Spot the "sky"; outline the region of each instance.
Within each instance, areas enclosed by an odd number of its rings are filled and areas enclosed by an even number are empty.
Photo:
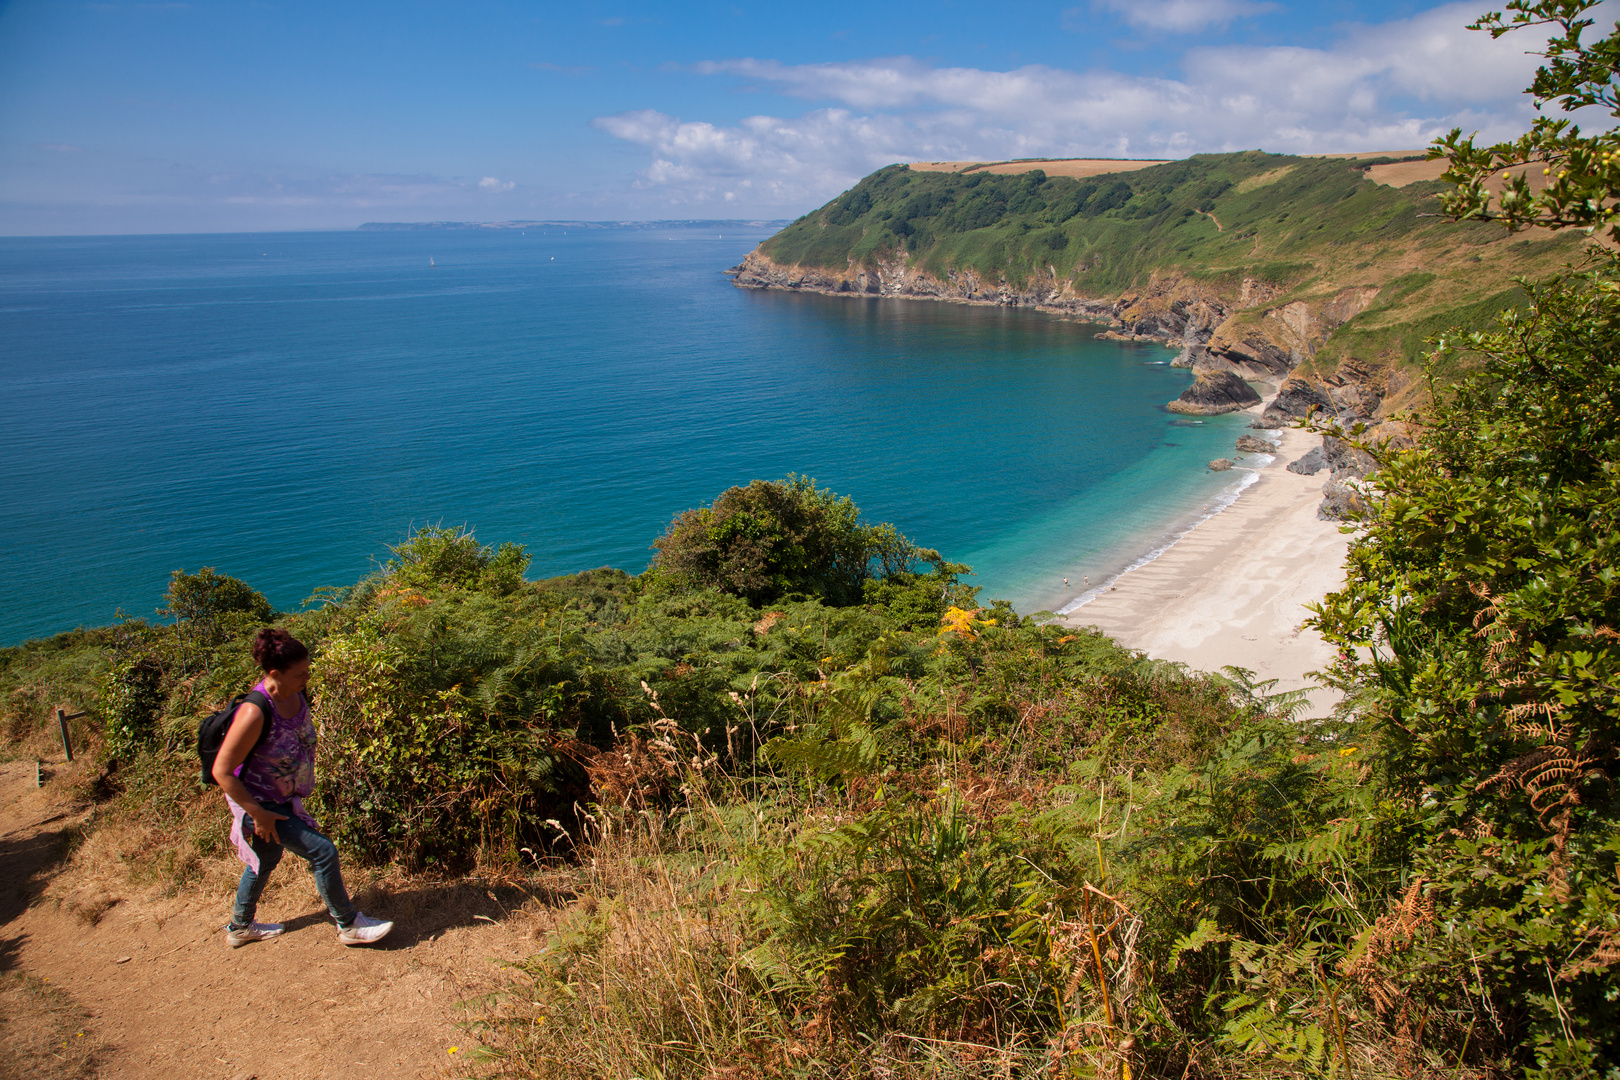
[[[1526,94],[1540,41],[1524,31],[1499,40],[1464,28],[1492,5],[1274,0],[1148,0],[735,3],[269,0],[128,3],[0,0],[0,235],[214,232],[351,228],[367,221],[562,219],[797,218],[892,161],[1082,156],[1156,158],[1245,149],[1303,153],[1417,149],[1454,125],[1495,139],[1522,133],[1535,113]]]

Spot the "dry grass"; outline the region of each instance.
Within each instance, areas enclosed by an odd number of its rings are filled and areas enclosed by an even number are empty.
[[[723,828],[706,830],[703,838],[672,834],[669,820],[655,811],[643,810],[596,821],[597,837],[577,866],[557,873],[571,882],[572,900],[553,914],[547,946],[527,963],[509,993],[494,1001],[478,1026],[494,1075],[535,1077],[752,1076],[735,1070],[786,1043],[784,1024],[766,998],[752,992],[746,939],[739,919],[743,906],[729,871],[743,844]]]
[[[1451,164],[1446,158],[1429,160],[1399,162],[1372,166],[1365,170],[1367,177],[1375,182],[1394,187],[1403,187],[1413,183],[1438,180]],[[1539,193],[1549,185],[1548,177],[1543,176],[1541,168],[1530,165],[1520,165],[1507,170],[1514,175],[1527,177],[1532,192]],[[1499,172],[1484,179],[1484,187],[1493,194],[1499,195],[1506,186]]]
[[[1265,172],[1249,177],[1239,182],[1233,190],[1238,194],[1243,194],[1271,184],[1281,179],[1293,170],[1294,166],[1290,165]]]
[[[18,971],[0,972],[0,1080],[76,1080],[93,1076],[103,1045],[87,1025],[91,1015],[60,989],[32,975]]]
[[[494,1080],[632,1080],[652,1076],[698,1080],[804,1077],[948,1078],[1081,1075],[1117,1078],[1133,1044],[1123,1036],[1139,993],[1135,946],[1142,922],[1127,910],[1117,919],[1099,896],[1096,922],[1068,921],[1052,928],[1056,953],[1082,959],[1062,998],[1072,1015],[1062,1031],[1042,1039],[974,1030],[916,1035],[897,1031],[851,1032],[814,988],[791,983],[794,974],[776,967],[747,919],[751,893],[758,883],[740,869],[752,845],[773,838],[747,835],[743,821],[760,821],[759,807],[727,807],[728,822],[709,818],[723,808],[700,800],[696,813],[676,818],[643,811],[598,823],[602,830],[572,870],[575,898],[554,912],[543,949],[522,966],[506,993],[488,999],[472,1028],[482,1044],[473,1056],[472,1074]],[[1125,971],[1107,1014],[1094,986],[1093,941],[1102,945],[1095,962]]]

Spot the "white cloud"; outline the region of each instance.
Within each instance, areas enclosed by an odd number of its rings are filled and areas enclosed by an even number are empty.
[[[1279,10],[1279,4],[1250,0],[1095,0],[1091,9],[1110,11],[1137,29],[1187,33],[1226,23],[1238,18],[1244,18]],[[1066,25],[1076,29],[1078,9],[1070,9],[1066,14]]]
[[[1033,65],[1009,71],[936,67],[905,57],[856,62],[789,65],[772,60],[734,59],[697,64],[699,74],[739,77],[749,86],[824,105],[796,117],[751,116],[729,125],[678,118],[650,109],[598,118],[597,128],[652,151],[653,160],[638,182],[673,203],[719,201],[729,191],[755,213],[797,214],[833,196],[876,167],[895,161],[1077,156],[1166,157],[1244,149],[1307,153],[1418,149],[1453,125],[1497,139],[1524,131],[1533,113],[1523,92],[1539,61],[1524,52],[1538,43],[1528,32],[1497,40],[1465,28],[1479,13],[1471,0],[1402,20],[1348,28],[1336,43],[1324,46],[1210,46],[1186,51],[1180,78],[1128,75],[1106,70],[1073,71]],[[750,191],[738,191],[744,179],[755,181]]]
[[[731,128],[699,121],[690,123],[651,109],[598,118],[596,126],[614,136],[650,148],[655,158],[636,186],[667,191],[671,203],[699,205],[712,201],[736,202],[742,188],[750,206],[783,207],[823,200],[823,192],[843,190],[852,180],[892,161],[916,142],[909,122],[892,116],[858,117],[844,109],[820,109],[791,120],[763,116],[747,117]]]
[[[516,186],[515,181],[502,181],[492,176],[486,176],[478,181],[478,187],[483,191],[495,193],[501,193],[513,190]]]

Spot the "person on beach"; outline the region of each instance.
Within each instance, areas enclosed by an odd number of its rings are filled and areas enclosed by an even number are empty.
[[[282,924],[254,922],[257,904],[268,877],[287,849],[309,862],[319,894],[338,927],[338,940],[345,945],[372,944],[387,936],[394,923],[370,918],[356,909],[344,886],[335,845],[321,833],[301,802],[313,791],[316,734],[304,690],[311,674],[308,648],[283,629],[265,628],[257,634],[252,651],[265,676],[254,688],[268,699],[271,716],[250,700],[239,704],[211,771],[224,794],[232,816],[230,838],[245,866],[237,891],[232,918],[226,927],[228,944],[233,948],[281,935]],[[265,724],[270,725],[262,743],[257,742]]]

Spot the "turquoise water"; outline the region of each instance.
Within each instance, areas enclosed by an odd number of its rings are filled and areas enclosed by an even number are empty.
[[[766,235],[765,231],[581,230],[516,233],[360,233],[0,239],[0,457],[9,527],[0,533],[0,644],[154,611],[172,569],[211,566],[246,580],[283,609],[294,609],[319,586],[352,584],[416,526],[468,524],[484,542],[526,544],[538,577],[605,565],[642,570],[654,539],[678,511],[710,501],[728,485],[800,472],[856,500],[869,520],[890,520],[916,541],[974,566],[983,596],[1054,609],[1157,546],[1235,488],[1238,476],[1207,472],[1207,460],[1229,454],[1243,418],[1186,423],[1161,408],[1188,383],[1163,347],[1095,341],[1093,327],[1029,311],[735,290],[721,274]]]

